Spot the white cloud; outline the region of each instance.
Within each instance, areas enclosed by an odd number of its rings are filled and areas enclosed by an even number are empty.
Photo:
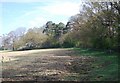
[[[36,26],[36,27],[44,25],[47,21],[52,20],[54,23],[55,21],[58,22],[57,20],[59,20],[59,22],[62,21],[60,22],[66,23],[68,19],[66,19],[66,17],[70,18],[69,17],[78,13],[79,13],[80,3],[74,2],[74,3],[69,1],[68,3],[68,1],[64,2],[65,3],[58,1],[57,1],[50,3],[46,3],[46,5],[42,6],[36,7],[32,10],[31,11],[27,11],[25,14],[18,18],[20,19],[21,19],[21,20],[25,18],[27,19],[27,17],[30,17],[31,19],[27,21],[26,25],[29,27],[33,27]],[[63,17],[60,19],[59,16]]]
[[[39,27],[45,24],[46,22],[51,20],[52,21],[56,23],[57,21],[57,23],[61,22],[66,23],[70,16],[74,15],[78,13],[79,13],[80,6],[81,4],[81,0],[3,0],[1,1],[16,2],[25,2],[23,1],[28,2],[35,2],[37,1],[42,3],[39,3],[43,5],[37,6],[33,6],[35,7],[28,11],[25,10],[25,13],[16,18],[14,18],[14,22],[12,22],[8,23],[7,27],[9,27],[14,30],[15,28],[22,27],[31,28],[35,27]]]
[[[78,13],[79,13],[80,3],[81,5],[80,1],[78,4],[78,2],[74,2],[66,1],[62,2],[62,0],[60,1],[57,0],[50,3],[47,3],[43,6],[36,7],[34,8],[30,11],[25,11],[27,12],[19,17],[17,17],[15,22],[13,23],[15,24],[10,24],[11,28],[12,26],[16,26],[17,28],[18,24],[20,26],[24,26],[29,28],[37,26],[35,27],[39,27],[43,25],[48,21],[50,20],[54,22],[59,22],[57,21],[58,19],[60,23],[61,20],[61,22],[66,23],[68,19],[65,18],[68,17],[69,19],[69,17]],[[59,18],[60,15],[62,18]]]
[[[39,27],[47,22],[47,21],[44,17],[38,16],[40,17],[37,17],[32,20],[28,22],[30,28],[31,27]]]
[[[71,16],[76,14],[79,13],[80,5],[80,3],[66,2],[63,2],[59,3],[55,3],[42,7],[44,8],[39,7],[41,10],[42,8],[44,12],[45,11],[51,14],[56,15],[60,15]]]
[[[17,3],[22,2],[47,2],[45,3],[50,2],[64,2],[69,1],[74,2],[72,1],[76,2],[83,1],[81,0],[0,0],[0,2],[19,2]]]
[[[1,0],[0,2],[39,2],[44,1],[42,0]],[[44,0],[46,1],[47,1],[49,0]]]

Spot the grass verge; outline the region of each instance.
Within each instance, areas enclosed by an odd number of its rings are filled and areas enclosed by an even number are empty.
[[[76,53],[77,54],[72,56],[87,57],[92,57],[96,60],[92,62],[87,62],[83,61],[81,62],[80,60],[76,63],[78,64],[76,66],[75,63],[73,65],[75,66],[72,66],[73,71],[77,72],[78,74],[79,72],[79,75],[75,77],[76,76],[69,76],[64,79],[69,80],[74,80],[87,81],[85,80],[90,81],[117,81],[119,80],[118,75],[118,54],[116,53],[110,53],[100,50],[83,49],[81,49],[83,48],[73,48],[73,49]],[[82,65],[77,63],[84,63],[83,64],[81,64],[85,66],[80,66]],[[82,73],[83,72],[85,73]]]

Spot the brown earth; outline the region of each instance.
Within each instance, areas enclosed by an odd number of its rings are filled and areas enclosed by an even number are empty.
[[[85,68],[88,69],[89,65],[86,64],[89,63],[90,63],[95,60],[91,57],[81,56],[75,56],[76,54],[77,53],[71,50],[65,49],[43,49],[41,50],[33,50],[25,51],[7,52],[1,52],[0,54],[2,61],[2,81],[60,81],[58,80],[63,81],[65,80],[65,77],[70,76],[78,77],[79,75],[79,70],[82,70],[84,67],[85,72],[83,73],[86,73],[90,70],[85,70]],[[75,81],[74,78],[73,81]]]

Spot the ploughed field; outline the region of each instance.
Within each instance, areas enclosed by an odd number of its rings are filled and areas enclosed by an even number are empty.
[[[2,78],[1,76],[2,81],[111,81],[118,81],[118,70],[117,55],[114,55],[116,54],[106,56],[105,53],[96,51],[90,51],[86,49],[41,49],[39,50],[18,51],[10,52],[4,51],[6,52],[0,52],[1,60],[1,64],[2,64],[0,68],[2,68]]]

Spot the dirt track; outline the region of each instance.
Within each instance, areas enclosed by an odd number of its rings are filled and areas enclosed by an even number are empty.
[[[55,81],[61,80],[61,81],[65,79],[63,78],[70,75],[77,76],[78,76],[78,73],[74,72],[71,72],[71,67],[73,64],[73,62],[78,60],[83,62],[88,61],[91,59],[90,57],[84,57],[70,56],[76,53],[75,52],[70,50],[64,49],[44,49],[42,50],[32,50],[28,51],[10,52],[0,53],[3,57],[2,68],[2,80],[5,81],[47,81],[51,80],[49,81],[57,80]],[[87,60],[88,58],[89,60]]]

